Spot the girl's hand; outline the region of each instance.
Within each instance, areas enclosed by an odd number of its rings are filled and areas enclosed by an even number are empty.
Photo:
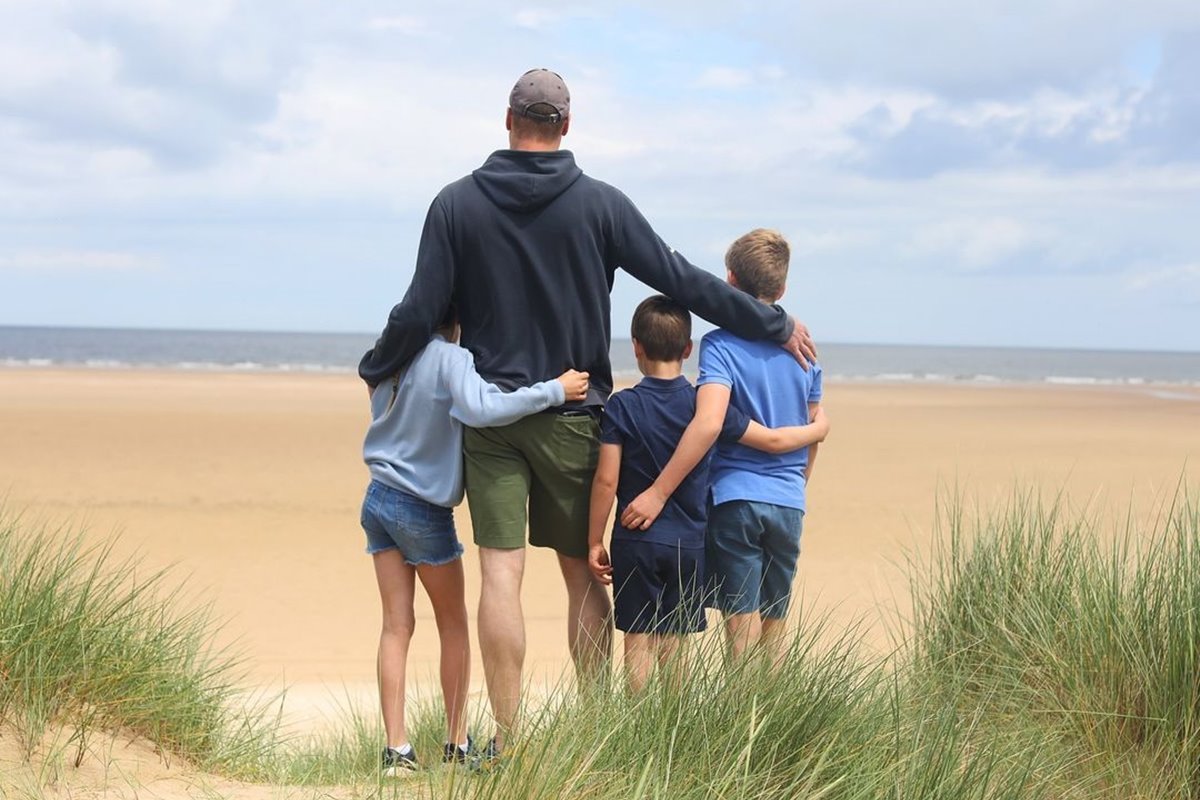
[[[556,379],[562,384],[567,402],[580,401],[586,399],[589,386],[589,373],[569,369]]]

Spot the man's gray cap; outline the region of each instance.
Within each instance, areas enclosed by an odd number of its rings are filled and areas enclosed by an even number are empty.
[[[559,123],[565,120],[570,115],[570,95],[565,83],[557,73],[544,68],[536,68],[524,73],[515,84],[510,95],[509,105],[514,113],[540,122]],[[535,105],[544,104],[554,108],[553,113],[542,109],[531,110]]]

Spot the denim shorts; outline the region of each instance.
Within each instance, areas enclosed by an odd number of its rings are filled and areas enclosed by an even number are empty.
[[[408,565],[443,565],[461,557],[463,548],[456,535],[452,509],[431,504],[419,498],[373,479],[367,490],[361,513],[361,524],[366,534],[367,544],[366,553],[373,554],[395,548],[399,549]]]
[[[782,619],[787,613],[799,550],[804,514],[801,510],[762,502],[735,500],[710,507],[706,535],[706,556],[712,604],[726,615],[758,613],[764,618]]]
[[[617,539],[612,542],[611,553],[615,627],[626,633],[683,634],[703,631],[706,627],[703,598],[704,548]]]

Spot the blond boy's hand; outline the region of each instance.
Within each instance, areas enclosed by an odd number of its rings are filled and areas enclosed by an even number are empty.
[[[662,496],[655,487],[651,486],[627,505],[621,516],[621,524],[628,530],[647,530],[657,518],[665,505],[667,497]]]
[[[596,544],[589,547],[588,565],[598,582],[604,585],[612,585],[612,568],[608,552],[602,544]]]
[[[589,386],[589,373],[569,369],[561,375],[557,379],[563,387],[566,401],[571,402],[586,400]]]

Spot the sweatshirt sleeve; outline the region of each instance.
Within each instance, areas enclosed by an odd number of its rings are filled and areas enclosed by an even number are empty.
[[[392,308],[386,325],[374,346],[360,360],[358,371],[361,378],[370,386],[375,386],[400,370],[424,347],[449,306],[452,298],[455,280],[455,266],[445,205],[440,195],[433,202],[428,212],[419,245],[413,278],[403,300]]]
[[[785,310],[777,304],[767,305],[726,283],[716,276],[694,265],[666,244],[653,230],[648,222],[628,198],[618,192],[619,198],[616,264],[644,283],[675,300],[704,319],[747,340],[768,340],[782,343],[791,336],[793,323]]]
[[[451,396],[452,403],[450,413],[453,418],[470,427],[486,427],[506,425],[523,417],[565,403],[563,384],[556,380],[545,381],[507,393],[480,377],[475,369],[472,356],[466,349],[455,347],[459,352],[444,361],[443,381]]]

